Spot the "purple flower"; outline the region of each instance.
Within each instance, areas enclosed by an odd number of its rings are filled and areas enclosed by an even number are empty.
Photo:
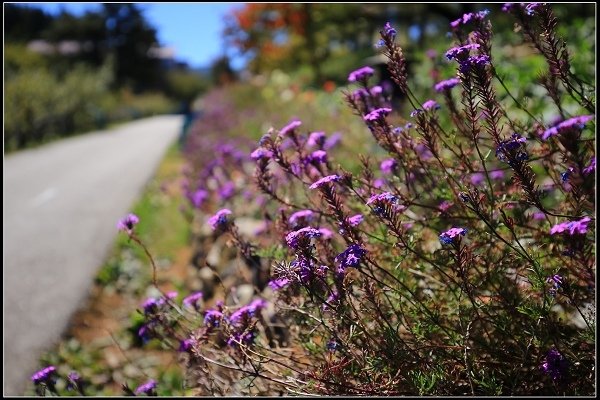
[[[464,25],[472,21],[478,20],[482,20],[488,15],[490,11],[488,10],[484,10],[479,12],[473,13],[466,13],[460,18],[456,20],[451,22],[451,24],[450,24],[452,28],[456,28],[462,24]]]
[[[327,161],[327,152],[323,150],[316,150],[309,156],[310,160],[311,161],[317,163],[326,163]]]
[[[454,243],[467,233],[467,229],[463,228],[452,228],[445,232],[444,232],[439,236],[440,240],[443,244],[450,244]]]
[[[398,198],[390,192],[385,192],[380,194],[372,195],[367,202],[366,205],[370,205],[375,215],[382,216],[386,213],[386,209],[390,208],[394,211],[400,211],[405,208],[403,205],[398,204]]]
[[[475,50],[479,49],[480,45],[478,44],[467,44],[467,45],[451,48],[445,54],[449,61],[454,59],[459,60],[464,59],[468,55],[471,50]]]
[[[322,234],[321,238],[326,240],[331,238],[333,236],[333,232],[330,230],[326,228],[319,228],[319,232]]]
[[[340,263],[340,271],[344,271],[346,267],[358,267],[363,260],[364,256],[366,255],[367,251],[357,244],[352,244],[345,250],[341,253],[336,256],[335,259],[336,262]]]
[[[414,117],[423,112],[423,110],[421,109],[416,109],[412,111],[411,110],[410,116],[414,118]]]
[[[535,14],[535,10],[543,3],[529,3],[524,6],[525,13],[529,16],[533,16]]]
[[[534,220],[544,220],[545,218],[545,214],[542,212],[534,212],[532,216]]]
[[[319,131],[317,132],[312,132],[309,136],[307,143],[307,146],[312,147],[320,147],[324,145],[326,138],[326,136],[324,132]]]
[[[474,173],[473,175],[472,173],[470,180],[473,185],[478,186],[482,184],[485,180],[485,175],[481,173]]]
[[[517,3],[504,3],[501,10],[504,12],[509,12],[513,9],[516,4]]]
[[[366,121],[376,121],[382,119],[386,116],[390,114],[392,110],[389,108],[379,108],[370,112],[362,118]]]
[[[338,132],[334,132],[329,138],[327,138],[323,146],[323,150],[328,150],[336,146],[341,140],[342,134]]]
[[[585,175],[589,174],[596,169],[596,158],[594,155],[591,160],[589,165],[582,170],[582,173]]]
[[[433,109],[436,110],[440,108],[440,105],[436,102],[433,100],[427,100],[422,106],[424,110],[429,110]]]
[[[370,93],[375,96],[375,95],[379,95],[383,93],[383,88],[381,86],[377,85],[375,86],[374,86],[370,89]]]
[[[386,23],[384,26],[383,32],[385,36],[388,36],[392,38],[392,39],[396,37],[397,32],[391,25],[389,22],[386,22]]]
[[[504,171],[502,170],[492,170],[494,171],[490,171],[490,178],[494,180],[500,180],[504,178]]]
[[[577,116],[561,122],[555,126],[548,129],[542,134],[542,140],[546,140],[550,137],[560,134],[565,131],[572,130],[580,130],[580,131],[584,128],[586,123],[595,118],[595,115],[584,115],[580,116]]]
[[[158,309],[159,303],[156,298],[149,298],[144,301],[144,302],[142,306],[145,314],[147,315],[152,314]]]
[[[359,225],[364,219],[363,215],[359,214],[353,216],[348,218],[348,223],[349,225],[354,227]]]
[[[445,212],[449,210],[452,207],[453,203],[447,200],[444,200],[438,207],[441,212]]]
[[[556,295],[557,291],[561,289],[563,284],[563,277],[557,274],[547,278],[546,282],[552,284],[552,286],[549,291],[549,294],[554,297]]]
[[[542,371],[551,376],[552,379],[556,381],[566,376],[568,372],[568,368],[569,364],[567,359],[556,349],[551,349],[547,354],[545,359],[541,366]]]
[[[251,153],[250,157],[254,160],[267,159],[269,159],[273,157],[273,155],[272,151],[259,147]]]
[[[53,379],[56,372],[56,367],[51,365],[40,370],[35,373],[31,376],[31,380],[32,380],[34,384],[49,384],[47,383],[53,384]]]
[[[235,183],[231,181],[226,181],[218,190],[218,194],[220,199],[222,200],[226,200],[232,197],[235,193]]]
[[[274,291],[277,291],[281,289],[286,287],[290,282],[290,280],[286,278],[277,278],[279,279],[275,279],[268,282],[268,286]]]
[[[312,238],[321,237],[321,232],[314,228],[306,227],[301,229],[291,232],[286,235],[286,242],[290,248],[294,249],[305,248],[309,245]]]
[[[204,324],[207,326],[212,327],[218,327],[220,324],[221,319],[222,321],[223,316],[222,312],[221,312],[217,310],[207,310],[205,314],[204,320]]]
[[[381,171],[386,174],[391,174],[396,167],[397,167],[397,163],[395,159],[391,158],[385,160],[381,162],[380,167]]]
[[[133,213],[129,213],[129,214],[120,220],[118,222],[117,226],[118,230],[126,231],[129,235],[133,233],[134,226],[139,223],[139,217]]]
[[[191,198],[192,205],[196,208],[200,208],[203,203],[208,197],[208,192],[203,189],[199,189],[194,192],[194,193]]]
[[[228,209],[221,209],[214,215],[208,220],[208,223],[212,229],[213,230],[217,230],[223,228],[227,225],[229,221],[227,216],[232,214],[232,211]]]
[[[564,183],[568,181],[574,169],[575,168],[571,167],[566,170],[566,171],[561,173],[561,181]]]
[[[365,66],[354,71],[349,74],[348,79],[349,82],[353,82],[365,80],[370,77],[374,74],[374,72],[373,68],[366,66]]]
[[[451,89],[456,86],[460,83],[460,80],[456,78],[450,78],[452,79],[445,80],[435,84],[434,88],[436,92],[440,93]]]
[[[157,386],[157,382],[155,380],[151,379],[139,386],[135,389],[135,394],[142,394],[153,395],[155,394],[155,390]]]
[[[316,189],[321,187],[326,184],[334,181],[336,182],[340,180],[340,177],[337,175],[330,175],[325,177],[324,177],[313,183],[309,188],[312,189]]]
[[[370,197],[366,204],[369,205],[373,204],[374,205],[381,203],[389,204],[393,204],[397,201],[397,197],[391,193],[389,192],[385,192],[383,193],[377,194]]]
[[[322,308],[325,312],[333,307],[337,307],[339,304],[340,299],[340,295],[339,292],[335,291],[330,295],[329,295],[325,303]]]
[[[296,227],[294,226],[304,225],[311,221],[314,217],[314,212],[310,210],[302,210],[292,214],[289,219],[289,223],[293,226]]]
[[[578,221],[569,221],[554,225],[550,230],[550,234],[553,235],[557,233],[563,233],[567,232],[571,235],[582,234],[580,235],[585,235],[587,231],[587,226],[591,219],[590,217],[585,217]]]
[[[201,292],[196,292],[188,296],[183,299],[182,304],[187,307],[190,307],[197,308],[197,304],[203,297],[203,293]]]
[[[279,135],[282,137],[286,136],[288,133],[292,132],[302,124],[302,122],[298,120],[294,120],[280,130]]]
[[[83,385],[83,380],[81,376],[75,371],[71,371],[67,376],[67,380],[68,380],[67,384],[66,389],[70,391],[70,390],[79,389],[80,391]]]
[[[195,342],[193,339],[188,338],[180,341],[180,345],[178,351],[183,352],[187,352],[191,351]]]
[[[339,343],[332,339],[333,340],[328,341],[327,346],[326,344],[327,349],[331,352],[335,352],[339,347]]]
[[[266,302],[262,299],[256,299],[249,304],[240,308],[240,309],[234,312],[229,318],[229,322],[234,325],[238,325],[243,322],[247,318],[254,317],[258,311],[266,307]]]
[[[506,162],[510,165],[514,163],[514,160],[522,161],[528,159],[528,155],[525,149],[526,138],[521,136],[514,132],[510,139],[502,141],[496,150],[496,155],[499,160]]]

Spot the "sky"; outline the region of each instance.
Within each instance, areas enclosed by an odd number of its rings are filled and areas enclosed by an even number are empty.
[[[157,34],[160,44],[175,49],[175,56],[178,60],[185,61],[192,67],[206,67],[215,59],[223,54],[223,44],[221,38],[221,33],[224,27],[223,16],[233,9],[240,7],[244,3],[145,3],[137,2],[150,24],[157,29]],[[47,12],[54,14],[58,13],[62,8],[76,15],[81,15],[89,10],[97,10],[101,7],[99,3],[21,3],[21,4],[42,9]],[[239,69],[243,60],[233,60],[233,66]]]

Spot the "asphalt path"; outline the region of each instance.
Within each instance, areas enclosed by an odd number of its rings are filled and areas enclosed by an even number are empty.
[[[26,384],[37,367],[38,357],[58,341],[72,315],[86,298],[96,272],[101,265],[117,233],[116,226],[117,220],[126,214],[146,183],[150,180],[169,145],[175,141],[183,123],[181,116],[159,116],[132,122],[110,130],[94,132],[6,156],[4,160],[3,205],[3,249],[4,396],[23,395]]]

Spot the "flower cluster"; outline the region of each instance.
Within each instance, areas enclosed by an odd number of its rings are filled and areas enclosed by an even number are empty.
[[[544,131],[542,135],[542,140],[547,140],[549,137],[558,135],[564,132],[571,130],[581,131],[585,126],[586,123],[594,119],[596,117],[593,115],[582,115],[565,120],[550,128]]]
[[[373,68],[366,66],[365,66],[354,71],[349,74],[348,79],[349,82],[366,81],[369,77],[373,76],[374,72]]]
[[[569,221],[561,223],[555,225],[551,228],[550,233],[552,235],[559,233],[568,234],[572,236],[575,235],[585,235],[587,232],[587,226],[591,219],[590,217],[585,217],[577,221]]]
[[[447,231],[444,232],[439,235],[440,242],[444,244],[453,244],[459,242],[461,238],[461,236],[465,236],[467,232],[467,229],[463,228],[452,228]]]
[[[560,380],[566,376],[568,372],[569,363],[565,356],[555,349],[551,349],[547,354],[545,359],[541,366],[542,371],[550,376],[554,381]]]

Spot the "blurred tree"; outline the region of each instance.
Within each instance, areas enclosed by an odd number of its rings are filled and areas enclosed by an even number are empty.
[[[235,72],[231,66],[229,57],[223,56],[216,59],[212,64],[210,68],[211,81],[218,85],[224,85],[232,82],[237,79]]]
[[[4,38],[5,42],[26,42],[40,37],[41,32],[48,28],[53,21],[53,17],[42,10],[36,8],[24,7],[20,5],[8,3],[4,5]]]
[[[130,85],[137,92],[147,89],[153,89],[164,87],[160,62],[157,58],[151,57],[150,52],[153,47],[159,47],[155,29],[148,24],[140,9],[136,4],[128,3],[104,3],[102,13],[106,29],[106,44],[108,53],[114,55],[115,67],[115,85],[119,87],[125,85]]]

